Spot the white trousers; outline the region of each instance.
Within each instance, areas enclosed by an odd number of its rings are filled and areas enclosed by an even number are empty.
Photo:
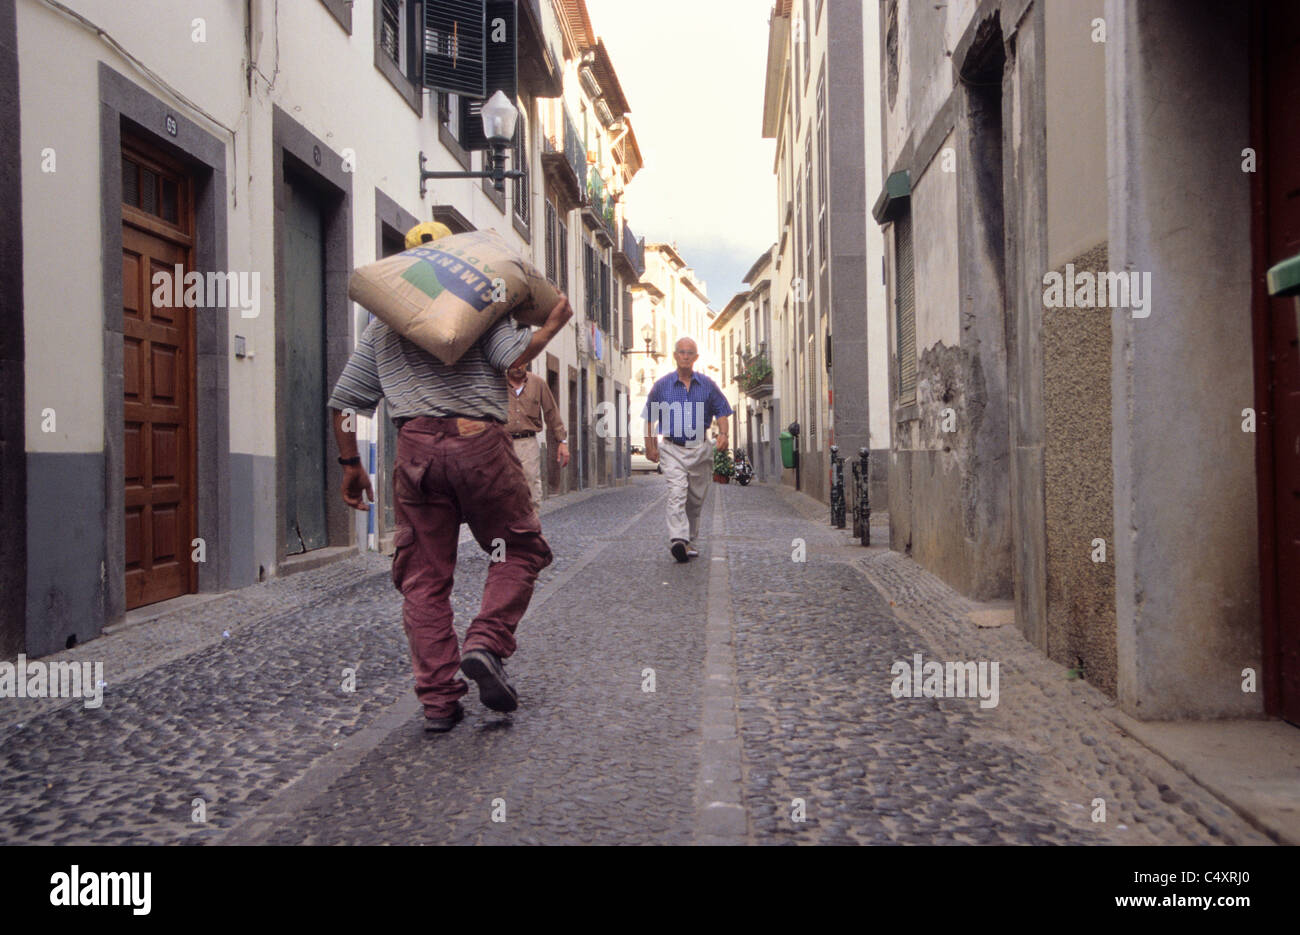
[[[699,519],[711,482],[715,444],[711,440],[686,449],[663,440],[659,445],[660,460],[669,489],[667,504],[667,525],[670,539],[695,540],[699,532]]]
[[[537,436],[512,439],[515,452],[522,465],[535,508],[539,508],[542,500],[542,488],[540,472],[540,444]]]

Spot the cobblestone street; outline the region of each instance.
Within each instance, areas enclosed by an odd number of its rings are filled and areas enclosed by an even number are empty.
[[[104,705],[6,700],[0,710],[0,839],[7,843],[399,844],[546,843],[1005,843],[1128,844],[1270,843],[1238,815],[1107,719],[1108,698],[1035,651],[1012,626],[976,626],[970,605],[903,556],[879,546],[867,549],[826,523],[821,507],[784,489],[714,485],[703,517],[700,558],[679,566],[667,551],[662,478],[650,475],[623,487],[547,501],[541,523],[557,559],[543,574],[507,669],[521,696],[520,710],[508,717],[485,710],[471,688],[465,720],[447,735],[426,735],[412,686],[400,609],[385,557],[370,553],[209,600],[52,657],[104,662]],[[891,665],[920,653],[928,660],[999,662],[999,704],[982,709],[977,698],[893,698]],[[488,559],[463,539],[454,594],[460,631],[476,609]],[[348,667],[356,670],[355,692],[343,690]],[[798,539],[806,544],[806,562],[792,561]],[[1093,821],[1097,798],[1105,799],[1105,821]]]

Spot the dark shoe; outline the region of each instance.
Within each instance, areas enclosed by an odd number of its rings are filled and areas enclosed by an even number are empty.
[[[429,732],[448,732],[464,717],[464,708],[458,701],[449,715],[442,717],[425,717],[425,730]]]
[[[518,707],[518,695],[507,679],[502,661],[494,654],[485,650],[472,650],[462,656],[461,670],[469,678],[477,682],[481,701],[489,709],[500,712],[512,712]]]
[[[688,553],[687,544],[684,540],[678,539],[673,539],[670,547],[670,551],[678,563],[684,563],[688,561]]]

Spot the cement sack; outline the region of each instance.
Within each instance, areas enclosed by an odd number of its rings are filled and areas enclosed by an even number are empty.
[[[540,326],[560,299],[560,293],[533,265],[513,251],[504,239],[494,231],[476,231],[440,238],[355,270],[350,278],[348,295],[400,334],[449,365],[454,364],[490,326],[507,313],[526,325]]]

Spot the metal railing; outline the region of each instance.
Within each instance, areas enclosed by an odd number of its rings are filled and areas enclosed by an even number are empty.
[[[638,275],[643,275],[645,271],[644,246],[644,238],[638,241],[625,221],[622,226],[620,246],[621,251],[631,262]]]
[[[610,195],[596,165],[592,165],[589,169],[587,180],[587,193],[588,203],[604,224],[612,241],[615,236],[614,200]]]
[[[545,135],[545,148],[547,152],[562,152],[574,176],[574,180],[580,192],[585,190],[588,174],[585,150],[574,123],[566,108],[563,112],[562,142],[559,135],[560,128],[552,128],[552,132]]]
[[[852,467],[852,474],[855,493],[853,513],[853,535],[860,538],[863,546],[870,546],[870,493],[869,489],[870,467],[870,456],[868,447],[859,448],[859,455]]]

